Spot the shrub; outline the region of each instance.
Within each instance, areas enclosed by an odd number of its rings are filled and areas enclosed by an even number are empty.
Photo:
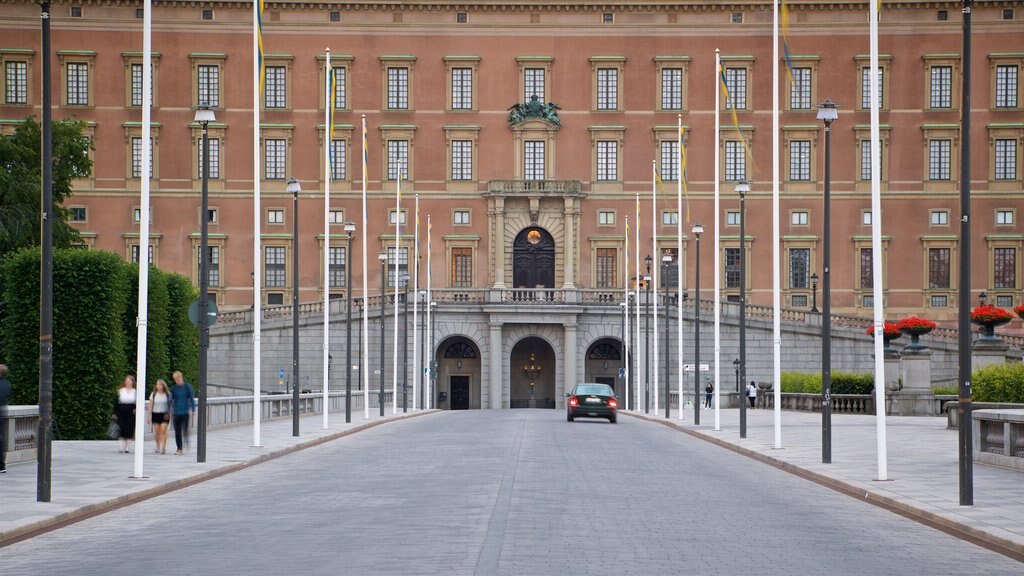
[[[870,394],[873,390],[873,375],[869,373],[861,374],[839,371],[833,371],[831,381],[831,394]],[[808,373],[783,371],[782,376],[782,386],[781,391],[785,393],[798,393],[821,394],[822,390],[822,379],[820,373]]]
[[[1024,364],[1018,363],[1006,363],[987,366],[972,372],[973,400],[983,402],[993,402],[1024,403]]]
[[[801,372],[783,371],[781,374],[781,391],[785,393],[821,393],[821,376],[817,373],[807,373]]]
[[[188,317],[188,307],[198,296],[198,291],[187,278],[178,274],[165,274],[168,298],[168,336],[167,340],[170,371],[181,370],[186,381],[196,383],[198,379],[199,333]]]
[[[147,326],[146,374],[144,378],[137,378],[139,389],[150,393],[157,378],[169,378],[170,361],[168,347],[169,326],[168,315],[168,287],[165,273],[150,265],[148,285]],[[129,372],[135,374],[137,370],[138,310],[138,281],[139,269],[138,265],[126,265],[128,282],[127,303],[123,319],[125,351]]]
[[[936,395],[959,395],[959,388],[955,386],[937,386],[932,388],[932,393]]]

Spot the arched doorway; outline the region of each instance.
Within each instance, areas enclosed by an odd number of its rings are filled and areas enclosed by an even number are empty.
[[[594,342],[588,349],[585,360],[584,373],[584,381],[589,382],[605,383],[613,387],[617,396],[621,398],[625,397],[625,381],[622,369],[625,368],[625,356],[622,351],[622,342],[612,338],[603,338]]]
[[[555,244],[552,235],[542,228],[534,226],[522,230],[517,236],[513,244],[513,287],[518,288],[555,288]]]
[[[556,408],[555,385],[557,370],[555,354],[549,343],[540,337],[526,337],[514,346],[510,356],[510,408]]]
[[[439,357],[437,387],[435,394],[435,406],[441,409],[459,410],[480,409],[482,404],[481,391],[481,367],[479,350],[473,342],[465,337],[456,336],[444,340],[438,347]]]

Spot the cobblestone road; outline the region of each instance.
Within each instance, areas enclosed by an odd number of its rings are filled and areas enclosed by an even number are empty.
[[[566,423],[563,412],[540,410],[451,412],[392,423],[112,512],[5,548],[0,553],[1,574],[156,575],[163,574],[444,575],[699,574],[703,575],[840,574],[1022,574],[1023,564],[657,424],[622,416],[616,425],[597,420]]]

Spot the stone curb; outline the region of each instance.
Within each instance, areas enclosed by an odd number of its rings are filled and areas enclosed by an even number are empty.
[[[623,411],[622,413],[638,419],[660,424],[687,434],[693,437],[721,447],[811,481],[830,489],[859,499],[964,540],[997,552],[1024,563],[1024,544],[1004,538],[987,531],[924,509],[907,502],[871,491],[855,484],[813,471],[754,450],[733,444],[725,440],[710,436],[701,431],[694,430],[669,421],[649,417],[645,415]]]
[[[88,505],[24,526],[0,533],[0,548],[28,539],[40,534],[73,524],[104,513],[229,474],[296,452],[322,444],[381,425],[406,419],[440,412],[438,408],[390,417],[366,423],[257,456],[247,461],[230,464],[194,475],[154,486],[140,491]]]

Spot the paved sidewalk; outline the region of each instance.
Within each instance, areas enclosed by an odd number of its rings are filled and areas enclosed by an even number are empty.
[[[155,454],[152,439],[144,443],[143,479],[134,479],[134,454],[118,453],[118,441],[58,441],[53,444],[51,483],[51,503],[36,502],[36,461],[8,465],[8,472],[0,477],[0,547],[61,523],[75,520],[177,489],[307,447],[395,420],[435,412],[421,411],[391,416],[391,406],[385,407],[385,418],[378,417],[378,407],[371,407],[370,419],[366,421],[361,405],[353,412],[351,424],[344,423],[344,413],[330,413],[328,429],[323,429],[323,413],[301,416],[299,437],[292,436],[292,418],[264,420],[261,427],[261,447],[253,447],[253,429],[251,424],[208,432],[206,463],[196,463],[194,433],[190,439],[192,449],[183,456],[175,456],[173,430],[169,433],[168,454]]]
[[[984,543],[1024,562],[1024,473],[977,463],[973,466],[974,506],[960,506],[959,500],[958,431],[946,428],[946,417],[886,417],[887,455],[887,481],[878,481],[878,462],[876,416],[870,415],[832,414],[832,464],[822,464],[821,413],[781,411],[782,449],[774,448],[774,411],[770,409],[747,410],[747,438],[739,439],[739,409],[722,409],[720,417],[720,431],[714,431],[714,410],[701,410],[701,426],[693,426],[692,405],[679,421],[676,411],[668,421],[661,415],[625,412],[634,416],[670,425],[688,433],[871,502],[956,535]]]

